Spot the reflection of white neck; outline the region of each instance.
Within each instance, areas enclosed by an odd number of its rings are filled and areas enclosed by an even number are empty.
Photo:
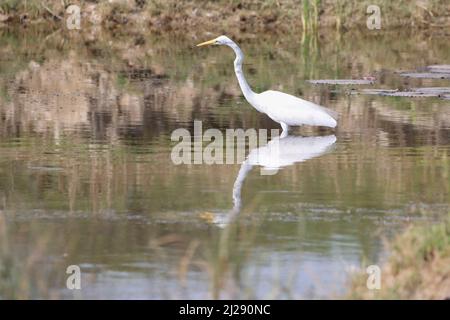
[[[333,134],[328,136],[305,137],[297,136],[291,136],[274,138],[266,145],[262,147],[252,149],[247,158],[241,165],[240,169],[233,186],[233,208],[228,216],[228,223],[239,214],[242,205],[241,196],[241,192],[243,184],[248,174],[254,166],[261,166],[267,169],[272,170],[292,165],[298,162],[302,162],[322,155],[332,151],[331,147],[336,142],[336,138]]]
[[[240,212],[241,206],[241,195],[242,185],[247,175],[251,170],[253,166],[249,164],[247,160],[242,163],[242,164],[233,186],[233,203],[234,205],[231,214],[237,214]]]
[[[243,58],[244,58],[243,54],[241,50],[237,44],[233,42],[232,42],[228,44],[227,45],[232,48],[236,55],[236,58],[234,62],[235,72],[237,78],[241,89],[247,101],[252,105],[256,94],[251,89],[243,74],[242,68]]]

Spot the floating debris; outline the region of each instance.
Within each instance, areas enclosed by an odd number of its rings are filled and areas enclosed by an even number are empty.
[[[60,167],[46,166],[30,166],[27,168],[31,170],[42,171],[49,171],[47,172],[56,171],[63,171],[64,169]]]
[[[421,92],[424,93],[443,94],[450,94],[450,87],[424,87],[420,88],[412,88],[411,91]]]
[[[430,72],[404,72],[399,74],[401,75],[399,76],[410,78],[418,78],[437,79],[450,79],[450,73]]]
[[[351,91],[351,94],[359,94],[378,95],[385,95],[392,94],[400,91],[397,89],[391,90],[393,89],[363,89],[358,91],[355,90]]]
[[[438,94],[420,92],[414,91],[399,91],[397,92],[381,94],[385,96],[400,97],[438,97]]]
[[[438,97],[442,98],[447,99],[447,96],[450,97],[450,87],[425,87],[423,88],[413,88],[408,90],[402,91],[395,89],[396,90],[386,89],[364,89],[357,91],[352,91],[352,94],[359,94],[378,95],[382,96],[403,97]]]
[[[306,80],[310,83],[315,84],[323,84],[342,85],[366,85],[373,84],[375,80],[375,78],[371,77],[366,78],[368,79],[333,79],[313,80]]]
[[[450,74],[450,65],[430,65],[425,68],[430,72],[435,73],[446,73]]]
[[[415,78],[439,79],[450,79],[450,65],[430,65],[425,67],[419,68],[416,71],[412,72],[409,71],[399,72],[400,76],[404,77]]]

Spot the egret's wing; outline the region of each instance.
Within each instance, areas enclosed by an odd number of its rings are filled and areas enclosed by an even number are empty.
[[[304,124],[309,125],[314,125],[334,127],[336,126],[337,113],[334,111],[321,106],[306,100],[301,99],[294,96],[277,91],[268,90],[260,94],[258,98],[260,103],[264,108],[266,113],[274,120],[279,122],[283,122],[289,125],[300,125]]]
[[[335,111],[330,109],[313,103],[302,99],[298,98],[299,99],[307,102],[314,105],[316,107],[320,109],[324,112],[331,116],[333,119],[338,120],[338,113]]]
[[[302,137],[300,136],[287,136],[283,138],[278,137],[273,139],[266,145],[252,150],[248,157],[248,163],[252,165],[259,165],[270,169],[279,168],[291,165],[298,162],[302,162],[319,156],[327,153],[331,151],[336,139],[335,135],[330,135],[328,136]]]

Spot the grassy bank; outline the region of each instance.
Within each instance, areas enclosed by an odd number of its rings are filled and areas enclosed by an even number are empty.
[[[33,0],[3,0],[0,5],[0,25],[45,23],[56,27],[64,22],[66,8],[71,4],[78,4],[81,8],[83,28],[95,25],[101,25],[107,28],[137,29],[159,33],[164,32],[197,33],[245,32],[253,33],[260,32],[291,32],[295,30],[301,30],[321,28],[334,28],[343,29],[365,27],[368,15],[366,12],[368,5],[375,4],[381,8],[382,28],[415,27],[421,28],[440,27],[444,28],[450,26],[450,8],[447,0],[409,1],[405,0],[393,1],[384,0],[372,1],[338,0],[334,1],[328,0],[267,0],[263,1],[247,0],[240,1],[234,0],[205,1],[201,0],[178,1],[174,0],[114,0],[110,1],[80,0],[69,1]]]
[[[350,298],[357,299],[450,299],[450,216],[447,221],[439,224],[427,227],[412,227],[395,239],[391,246],[391,255],[386,264],[381,270],[381,290],[368,290],[366,284],[367,274],[360,274],[355,277],[352,285]]]

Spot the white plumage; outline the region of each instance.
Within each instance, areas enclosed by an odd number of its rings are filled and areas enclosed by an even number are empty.
[[[263,169],[272,171],[276,170],[326,154],[332,150],[337,138],[333,135],[327,136],[305,137],[296,136],[278,137],[271,140],[267,145],[257,148],[251,150],[247,158],[242,164],[233,186],[233,200],[234,204],[233,208],[228,214],[218,213],[207,213],[208,220],[220,227],[224,227],[230,223],[240,212],[242,203],[241,193],[244,182],[247,176],[254,166],[261,166]]]
[[[256,99],[256,103],[260,104],[265,109],[265,113],[273,120],[279,123],[284,123],[289,126],[296,126],[304,124],[308,125],[317,126],[336,127],[337,123],[335,119],[336,115],[334,112],[311,102],[299,98],[279,91],[268,90],[257,95]]]
[[[273,138],[268,144],[262,147],[251,150],[246,161],[248,164],[253,166],[258,165],[268,170],[276,170],[293,164],[298,162],[302,162],[329,152],[336,141],[336,135],[306,137],[296,136],[288,135],[290,136]]]
[[[201,43],[196,46],[211,45],[226,45],[232,48],[236,54],[236,58],[234,62],[235,72],[242,91],[247,101],[259,111],[268,115],[273,120],[277,122],[282,126],[283,132],[282,136],[286,136],[288,132],[289,126],[311,125],[312,126],[324,126],[334,128],[337,124],[337,114],[333,111],[313,103],[282,92],[270,90],[258,94],[252,91],[245,78],[242,70],[243,54],[240,48],[232,40],[225,36],[221,36],[215,39]]]

